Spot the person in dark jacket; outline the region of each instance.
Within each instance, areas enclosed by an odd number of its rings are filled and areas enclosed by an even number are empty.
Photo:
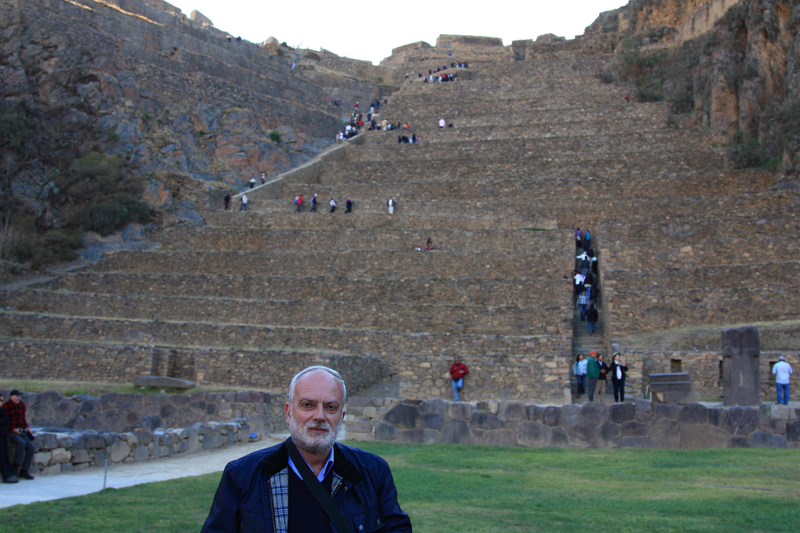
[[[624,402],[625,386],[626,375],[628,368],[623,361],[619,352],[616,352],[613,356],[609,371],[611,375],[615,402]]]
[[[9,455],[8,442],[8,426],[10,422],[9,418],[4,409],[0,408],[0,473],[2,476],[2,483],[17,483],[18,479],[14,475],[8,462]],[[2,394],[0,394],[0,404],[2,404],[3,400]]]
[[[26,406],[21,400],[22,393],[18,390],[12,390],[9,394],[9,400],[2,404],[2,408],[8,417],[9,421],[7,425],[8,436],[15,443],[15,451],[14,464],[12,470],[14,476],[24,480],[34,480],[29,471],[34,455],[34,437],[30,430],[26,418]]]
[[[325,491],[331,495],[334,506],[354,532],[395,532],[413,533],[408,515],[400,508],[391,471],[386,461],[372,453],[335,443],[345,412],[346,390],[344,382],[336,371],[320,366],[313,366],[302,371],[293,378],[289,391],[289,401],[285,405],[285,417],[289,426],[291,437],[279,445],[255,452],[228,464],[224,471],[208,516],[202,528],[202,533],[235,532],[291,533],[297,532],[335,533],[329,517],[307,484],[320,483]],[[306,465],[300,465],[300,470],[310,469],[309,473],[317,478],[305,480],[290,456],[295,446]]]
[[[597,329],[597,324],[599,316],[598,311],[593,303],[590,302],[589,307],[585,314],[591,336]]]
[[[609,370],[609,366],[604,362],[604,357],[602,354],[598,354],[597,359],[599,368],[600,376],[597,383],[596,397],[598,398],[598,401],[605,401],[607,380],[607,375]]]

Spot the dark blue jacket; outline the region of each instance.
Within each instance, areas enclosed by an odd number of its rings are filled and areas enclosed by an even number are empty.
[[[225,468],[208,516],[202,529],[202,533],[232,532],[253,533],[274,533],[271,478],[288,467],[288,452],[284,443],[275,446],[258,451],[231,462]],[[371,453],[336,443],[334,447],[334,462],[333,471],[342,478],[341,484],[334,493],[333,501],[357,533],[398,532],[411,533],[412,529],[409,517],[400,507],[397,501],[397,494],[390,468],[385,460]]]

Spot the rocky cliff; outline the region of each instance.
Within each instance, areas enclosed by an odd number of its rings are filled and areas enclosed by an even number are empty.
[[[617,10],[604,13],[587,29],[586,35],[601,35],[614,41],[622,78],[636,82],[642,100],[668,99],[672,101],[675,113],[690,114],[689,124],[710,126],[710,135],[724,134],[750,152],[741,164],[745,166],[779,160],[784,176],[796,177],[800,161],[800,41],[800,6],[788,0],[632,0],[629,4]]]
[[[380,85],[328,69],[323,72],[293,64],[303,55],[277,43],[267,47],[234,39],[210,25],[195,21],[165,2],[149,0],[1,0],[0,7],[0,143],[3,149],[2,178],[4,197],[3,210],[13,226],[14,213],[46,218],[50,224],[59,224],[59,207],[43,192],[78,159],[94,152],[119,158],[125,176],[143,181],[145,197],[155,209],[170,209],[179,199],[178,189],[244,185],[251,176],[270,176],[303,163],[331,144],[342,123],[341,110],[330,105],[329,98],[341,98],[344,107],[357,99],[368,101],[382,94]]]

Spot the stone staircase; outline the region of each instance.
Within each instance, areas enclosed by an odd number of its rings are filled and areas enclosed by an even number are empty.
[[[770,190],[771,175],[763,171],[728,171],[723,149],[708,144],[705,131],[668,128],[666,104],[624,104],[624,88],[600,84],[593,76],[612,57],[560,51],[517,63],[497,54],[478,55],[460,82],[404,84],[381,111],[390,122],[407,121],[424,143],[399,146],[396,133],[373,131],[320,160],[318,173],[296,172],[248,192],[249,212],[227,211],[212,196],[201,228],[167,228],[155,235],[160,250],[109,253],[103,262],[27,290],[0,294],[0,364],[34,378],[129,380],[152,369],[203,382],[285,388],[285,376],[308,364],[331,364],[360,387],[378,386],[410,399],[451,398],[447,369],[457,354],[472,370],[463,394],[466,400],[513,399],[533,403],[569,403],[573,354],[596,349],[607,355],[609,346],[634,333],[674,327],[767,319],[782,320],[791,314],[798,295],[798,262],[790,258],[797,246],[796,192]],[[589,337],[586,323],[577,320],[569,275],[576,256],[571,228],[577,225],[601,236],[600,333]],[[292,198],[319,194],[320,211],[295,213]],[[628,393],[633,397],[642,378],[642,365],[632,364]],[[400,204],[394,216],[386,210],[389,195]],[[345,198],[355,199],[355,211],[344,214]],[[341,208],[329,215],[327,207],[333,195]],[[434,250],[416,252],[430,236]],[[454,128],[437,128],[441,116]],[[442,58],[430,56],[418,68]]]

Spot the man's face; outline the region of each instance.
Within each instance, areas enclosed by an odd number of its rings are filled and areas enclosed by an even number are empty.
[[[339,433],[341,422],[345,414],[343,403],[343,390],[341,384],[332,376],[325,371],[317,370],[304,375],[295,384],[294,396],[285,406],[285,414],[293,442],[300,448],[316,455],[324,455],[328,454]]]
[[[21,397],[19,396],[10,396],[10,400],[15,404],[19,404],[21,400]]]

